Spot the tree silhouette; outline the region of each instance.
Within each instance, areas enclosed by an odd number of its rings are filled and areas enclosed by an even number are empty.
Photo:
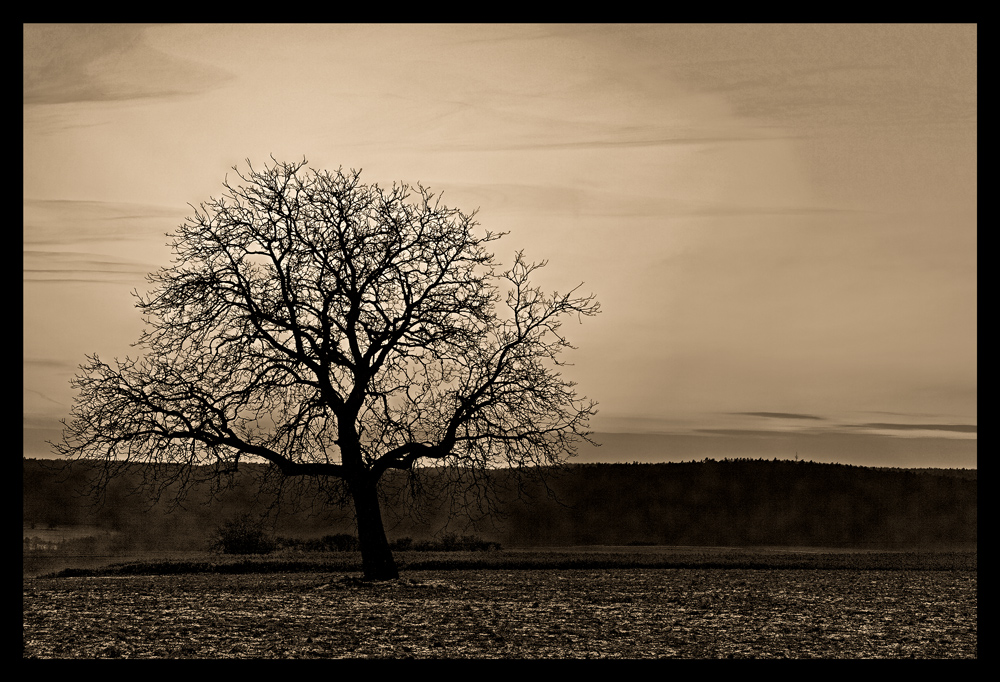
[[[195,465],[207,465],[213,476],[223,476],[243,461],[267,461],[280,475],[335,482],[353,503],[365,576],[371,580],[397,577],[397,569],[385,535],[378,494],[379,481],[388,470],[414,471],[429,465],[479,473],[498,466],[525,469],[564,462],[586,431],[596,404],[576,394],[575,384],[561,377],[560,352],[571,347],[559,329],[565,316],[592,316],[600,311],[594,297],[571,292],[548,296],[529,282],[533,272],[546,263],[528,263],[520,252],[505,270],[486,247],[504,234],[478,231],[474,216],[445,206],[425,187],[364,185],[357,171],[312,171],[306,163],[275,162],[272,167],[237,173],[241,183],[224,182],[225,194],[200,205],[171,236],[174,264],[148,276],[152,291],[135,295],[146,326],[137,344],[145,353],[108,364],[91,354],[72,383],[78,394],[55,451],[68,457],[103,460],[106,482],[123,463],[144,463],[160,483],[169,478],[173,491],[183,490]]]

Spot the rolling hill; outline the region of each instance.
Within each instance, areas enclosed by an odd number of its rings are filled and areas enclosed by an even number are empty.
[[[389,538],[430,538],[443,531],[475,533],[508,547],[520,546],[648,544],[745,546],[918,547],[973,545],[977,542],[977,479],[975,470],[873,468],[799,461],[735,459],[661,464],[578,464],[555,470],[540,470],[543,479],[519,481],[508,472],[494,472],[494,493],[480,515],[449,512],[453,497],[434,493],[446,479],[463,487],[468,481],[454,472],[424,471],[423,490],[417,493],[403,474],[386,482],[384,512]],[[129,466],[109,488],[103,506],[91,506],[95,498],[80,494],[97,468],[92,464],[23,459],[23,519],[25,527],[87,525],[116,534],[122,542],[138,548],[201,548],[220,522],[247,512],[262,515],[270,509],[274,534],[305,538],[354,531],[351,511],[325,504],[311,481],[279,498],[269,491],[259,494],[253,479],[267,471],[263,466],[247,466],[228,487],[213,491],[209,484],[195,484],[181,507],[170,504],[175,488],[159,500],[128,493],[142,480],[139,466]],[[473,497],[473,507],[482,506],[484,498]]]

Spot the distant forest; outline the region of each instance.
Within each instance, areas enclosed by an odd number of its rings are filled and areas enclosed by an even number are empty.
[[[495,472],[497,513],[481,519],[449,511],[449,498],[413,495],[404,474],[386,482],[387,496],[384,511],[389,538],[430,539],[444,532],[475,533],[504,547],[649,544],[735,546],[924,547],[968,546],[977,543],[977,470],[889,469],[797,461],[736,459],[662,464],[582,464],[546,471],[545,481],[520,485],[506,472]],[[23,459],[23,521],[26,529],[85,524],[115,534],[124,549],[203,549],[219,524],[247,513],[270,516],[273,532],[286,537],[312,538],[354,531],[351,512],[327,505],[311,510],[273,504],[279,499],[259,492],[250,478],[265,471],[263,466],[250,466],[235,477],[233,486],[212,496],[208,484],[195,487],[183,507],[171,510],[168,496],[157,502],[128,493],[142,477],[137,465],[110,486],[104,505],[96,507],[81,492],[95,469],[93,464]]]

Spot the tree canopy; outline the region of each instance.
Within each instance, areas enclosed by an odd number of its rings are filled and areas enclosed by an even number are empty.
[[[234,468],[242,457],[268,461],[285,476],[332,477],[344,482],[354,498],[366,575],[391,578],[396,570],[387,549],[376,497],[377,482],[387,470],[429,465],[478,469],[559,464],[572,454],[596,408],[562,375],[560,353],[571,347],[560,326],[565,318],[596,315],[600,307],[592,295],[545,293],[531,283],[531,274],[546,263],[530,263],[520,251],[504,269],[488,248],[504,234],[480,230],[474,214],[447,207],[425,187],[363,185],[359,172],[311,170],[304,161],[236,172],[239,183],[224,182],[224,195],[201,204],[172,235],[173,264],[150,275],[151,291],[135,295],[145,323],[137,357],[107,363],[91,354],[72,383],[78,394],[56,451],[70,457],[155,464],[214,464],[219,472]]]

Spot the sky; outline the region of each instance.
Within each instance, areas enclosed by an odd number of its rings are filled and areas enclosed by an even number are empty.
[[[307,159],[312,169],[360,169],[364,183],[421,183],[467,213],[476,208],[483,229],[510,233],[494,245],[498,261],[508,264],[516,251],[548,264],[535,280],[546,290],[593,292],[603,313],[563,327],[575,347],[564,374],[600,406],[591,425],[603,447],[581,449],[579,461],[683,461],[708,457],[779,457],[874,466],[977,467],[977,27],[973,24],[884,25],[726,24],[52,25],[23,25],[23,455],[45,458],[74,401],[69,381],[90,352],[105,358],[133,356],[142,324],[131,291],[146,291],[145,274],[171,263],[166,235],[247,165]]]

